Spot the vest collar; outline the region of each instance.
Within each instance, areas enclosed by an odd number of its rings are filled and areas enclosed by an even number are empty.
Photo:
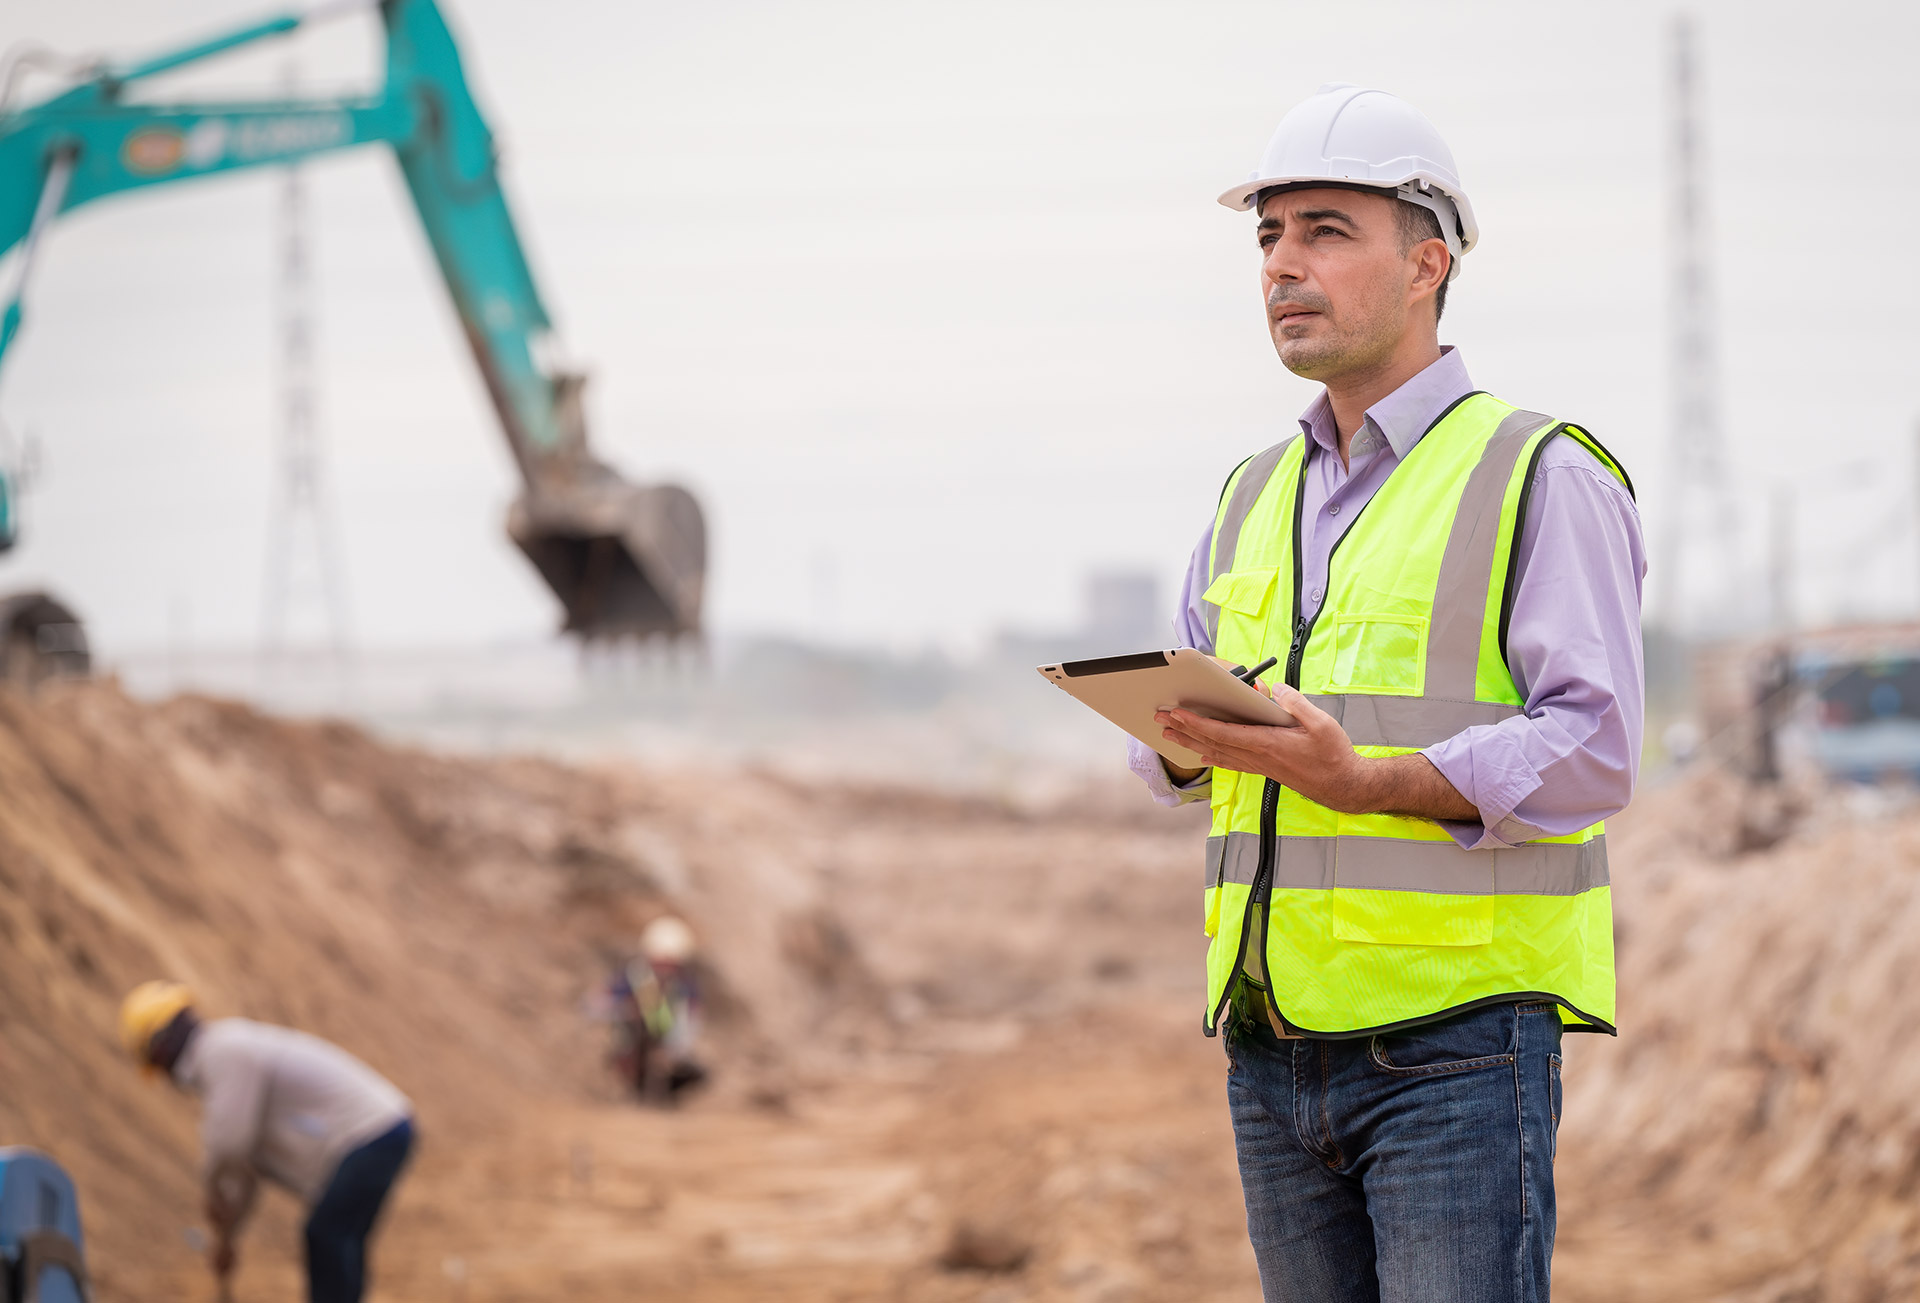
[[[1384,438],[1398,459],[1404,459],[1438,417],[1474,387],[1456,346],[1445,345],[1440,358],[1367,410],[1363,430],[1356,443],[1370,431]],[[1300,429],[1315,445],[1329,453],[1338,454],[1338,433],[1325,388],[1299,418]]]

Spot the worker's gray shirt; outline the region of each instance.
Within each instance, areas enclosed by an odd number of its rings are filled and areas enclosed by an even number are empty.
[[[326,1041],[298,1031],[242,1019],[208,1021],[196,1030],[172,1071],[175,1082],[201,1099],[205,1171],[210,1175],[237,1164],[290,1190],[310,1206],[319,1198],[341,1160],[349,1151],[389,1130],[412,1114],[410,1102],[398,1089],[358,1059]]]

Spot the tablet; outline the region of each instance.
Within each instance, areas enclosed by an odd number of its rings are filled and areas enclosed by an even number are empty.
[[[1201,768],[1205,762],[1198,754],[1165,739],[1154,713],[1177,706],[1207,717],[1239,723],[1290,726],[1296,722],[1289,712],[1256,689],[1238,679],[1211,657],[1191,647],[1036,666],[1044,677],[1182,769]]]

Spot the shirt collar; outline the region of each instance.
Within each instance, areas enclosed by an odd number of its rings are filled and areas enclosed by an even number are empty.
[[[1458,348],[1443,345],[1441,357],[1366,411],[1362,430],[1355,435],[1355,450],[1365,453],[1362,444],[1369,434],[1385,439],[1398,459],[1403,459],[1448,408],[1474,390]],[[1324,389],[1298,419],[1303,433],[1322,449],[1337,454],[1339,446],[1337,428],[1327,394]]]
[[[201,1023],[193,1031],[177,1056],[171,1068],[166,1075],[177,1085],[188,1087],[196,1080],[205,1023]]]

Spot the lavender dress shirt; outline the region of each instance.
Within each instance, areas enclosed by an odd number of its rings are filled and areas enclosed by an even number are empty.
[[[1640,624],[1641,587],[1646,567],[1639,517],[1632,498],[1610,472],[1574,439],[1553,439],[1540,459],[1522,531],[1508,642],[1508,666],[1525,701],[1524,713],[1494,725],[1475,726],[1421,752],[1480,812],[1480,822],[1440,822],[1461,847],[1494,850],[1545,835],[1567,835],[1619,812],[1632,796],[1642,741],[1644,686]],[[1435,362],[1367,411],[1343,469],[1333,413],[1324,391],[1299,419],[1309,446],[1302,507],[1302,615],[1312,616],[1323,599],[1331,550],[1346,528],[1438,416],[1474,388],[1458,352],[1449,345]],[[1186,570],[1174,630],[1180,644],[1212,653],[1201,596],[1207,585],[1213,525],[1209,522]],[[1176,789],[1155,751],[1130,739],[1129,764],[1161,804],[1175,805],[1209,796],[1211,771]]]

